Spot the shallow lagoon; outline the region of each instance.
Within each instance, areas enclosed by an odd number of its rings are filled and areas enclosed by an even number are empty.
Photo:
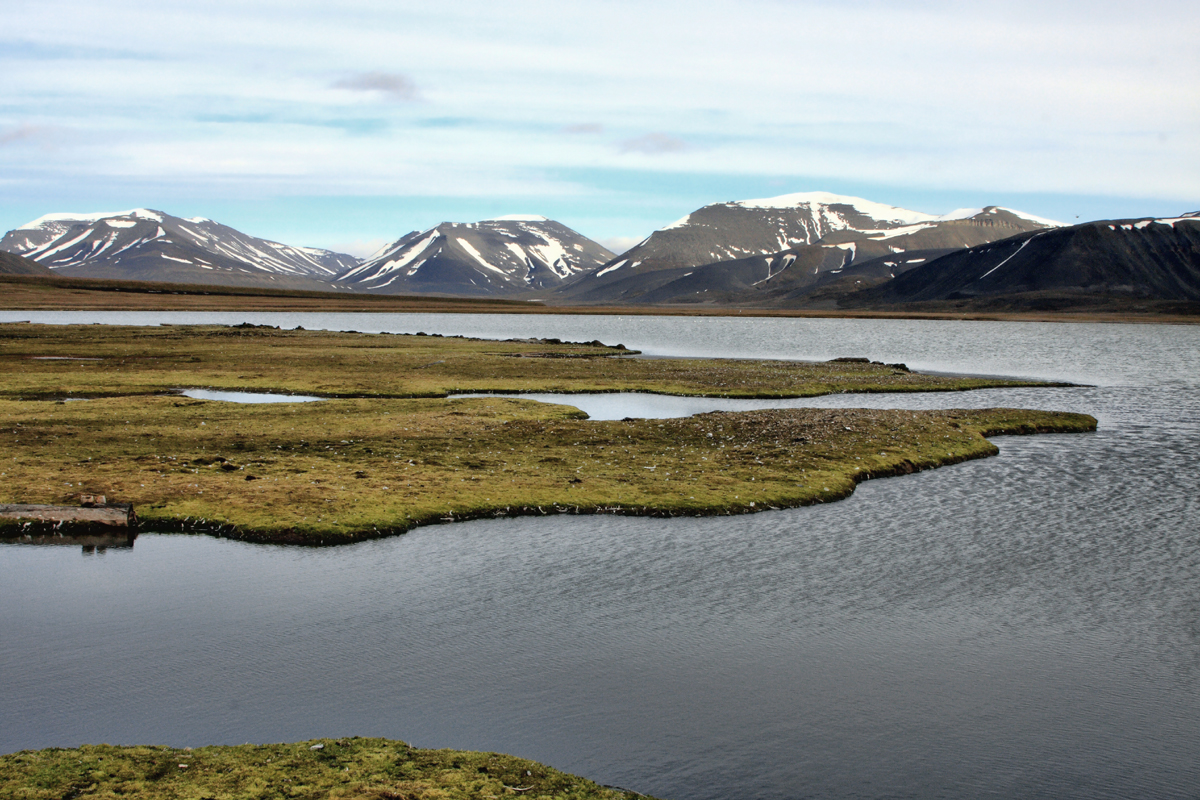
[[[196,537],[142,535],[132,550],[84,555],[66,548],[0,547],[0,751],[92,741],[178,744],[284,740],[355,733],[393,736],[419,744],[510,751],[600,780],[671,798],[911,796],[1184,797],[1200,784],[1200,635],[1196,610],[1200,601],[1200,329],[1164,326],[773,320],[761,342],[749,320],[673,319],[674,339],[650,322],[655,349],[682,353],[698,341],[752,341],[736,355],[857,355],[947,371],[1033,375],[1098,384],[1080,388],[814,398],[804,404],[900,407],[1022,405],[1092,413],[1102,427],[1093,435],[1000,438],[1000,457],[867,484],[840,504],[730,518],[660,520],[561,516],[436,526],[388,540],[317,551],[248,545]],[[647,319],[575,318],[575,335],[538,317],[504,318],[508,335],[607,340],[649,349],[619,326]],[[459,330],[435,328],[427,318],[416,331],[474,334],[493,322],[461,317]],[[271,323],[321,328],[306,317]],[[367,331],[374,315],[341,326]]]

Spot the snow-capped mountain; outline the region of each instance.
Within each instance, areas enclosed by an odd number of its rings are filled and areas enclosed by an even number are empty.
[[[702,293],[697,283],[720,272],[722,264],[736,265],[745,275],[745,289],[775,278],[800,258],[817,274],[823,270],[839,272],[855,262],[918,250],[944,252],[996,240],[1026,231],[1054,227],[1060,223],[1000,207],[961,209],[940,216],[912,211],[857,198],[818,192],[708,205],[659,230],[635,246],[564,291],[575,300],[612,302],[668,302],[667,296]],[[678,278],[689,277],[701,266],[704,274],[687,282],[685,291],[657,291]],[[807,248],[822,248],[820,253],[807,252]]]
[[[295,247],[254,237],[205,218],[179,218],[154,210],[136,209],[122,212],[79,214],[49,214],[7,233],[0,242],[0,249],[34,260],[62,275],[82,277],[200,283],[275,285],[280,287],[326,289],[339,273],[359,263],[357,258],[320,249]]]
[[[996,298],[1008,298],[1017,306],[1034,298],[1049,308],[1094,303],[1098,298],[1200,302],[1200,218],[1190,214],[1178,217],[1095,221],[1067,227],[1024,233],[998,241],[953,252],[911,271],[863,295],[862,303],[903,303],[933,301],[995,302]]]
[[[501,295],[557,287],[613,258],[611,251],[565,226],[541,216],[512,215],[470,223],[446,222],[428,230],[408,234],[358,265],[340,273],[338,282],[357,289],[383,293],[437,293],[459,295]]]

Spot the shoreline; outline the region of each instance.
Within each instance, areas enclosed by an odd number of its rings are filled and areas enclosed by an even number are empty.
[[[134,505],[143,530],[201,532],[254,541],[327,545],[392,535],[435,522],[541,513],[612,513],[668,516],[729,514],[807,505],[845,497],[861,479],[940,466],[996,453],[986,434],[1094,431],[1096,421],[1086,415],[1013,409],[939,411],[809,408],[707,413],[666,419],[588,420],[568,399],[576,393],[645,392],[687,397],[798,398],[830,394],[950,391],[1002,387],[1046,387],[1062,384],[937,376],[857,358],[821,362],[627,359],[621,345],[289,330],[263,326],[108,326],[0,325],[0,450],[12,457],[0,464],[0,503],[67,506],[91,495]],[[244,404],[179,396],[173,392],[186,384],[218,390],[323,396],[320,402]],[[449,394],[561,393],[562,405],[498,396],[447,401]],[[5,526],[10,538],[35,531]]]
[[[539,299],[441,297],[433,295],[368,295],[199,284],[170,284],[92,279],[2,275],[0,281],[7,291],[0,293],[0,311],[15,313],[43,311],[155,311],[393,313],[525,314],[538,315],[605,316],[770,317],[824,319],[887,319],[949,321],[1053,322],[1200,325],[1200,313],[1189,311],[1125,310],[1083,306],[1074,311],[1022,311],[920,308],[868,309],[775,309],[754,307],[598,305],[550,305]]]
[[[104,465],[92,482],[135,504],[141,531],[204,535],[263,544],[333,546],[399,535],[419,527],[462,521],[529,516],[604,514],[652,517],[728,516],[830,503],[849,497],[864,480],[904,475],[995,455],[1000,451],[986,436],[1094,432],[1097,421],[1088,415],[1015,409],[900,411],[865,409],[799,409],[708,413],[668,420],[587,421],[568,405],[537,410],[532,402],[504,401],[513,407],[497,410],[507,418],[490,427],[474,424],[486,411],[457,415],[456,427],[403,458],[340,458],[350,464],[313,463],[310,456],[238,463],[216,454],[166,467],[161,456],[130,453]],[[50,523],[3,521],[0,539],[14,542],[70,531]],[[603,462],[623,441],[632,445],[605,469]],[[446,422],[444,414],[435,412],[426,420],[434,426]],[[526,453],[500,456],[523,443]],[[348,483],[364,479],[371,481],[347,490]],[[672,474],[685,489],[670,487]],[[471,444],[456,450],[453,443],[466,440]],[[540,452],[528,444],[545,441]]]
[[[484,507],[414,520],[403,527],[355,532],[348,537],[328,542],[292,531],[260,531],[239,529],[234,526],[211,526],[186,520],[159,522],[154,529],[143,533],[205,535],[256,544],[316,547],[334,547],[402,535],[419,528],[470,521],[527,517],[605,515],[656,518],[733,516],[792,509],[841,501],[851,497],[859,484],[868,480],[897,477],[998,455],[1000,449],[992,444],[990,450],[947,457],[936,461],[915,462],[905,459],[891,467],[850,474],[848,485],[844,483],[820,495],[777,505],[760,505],[754,501],[741,504],[679,510],[666,507],[600,506],[563,505],[510,507],[501,510]],[[1041,426],[1033,431],[1022,425],[988,431],[984,436],[1029,435],[1095,432],[1097,421],[1089,417],[1090,425],[1086,420],[1066,423],[1059,427]]]
[[[351,797],[378,800],[427,797],[570,797],[579,800],[632,800],[650,797],[628,789],[603,785],[531,760],[494,752],[417,748],[398,740],[352,736],[273,744],[215,745],[197,747],[87,745],[71,748],[50,747],[0,755],[0,794],[38,800],[81,796],[127,796],[152,800],[182,797]]]

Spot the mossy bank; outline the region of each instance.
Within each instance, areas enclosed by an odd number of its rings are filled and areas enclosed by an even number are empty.
[[[144,529],[206,532],[250,540],[329,545],[402,532],[418,525],[480,517],[571,512],[688,515],[739,513],[824,502],[848,495],[859,481],[995,454],[988,434],[1091,431],[1097,423],[1087,415],[1010,409],[929,411],[807,409],[705,414],[670,420],[591,421],[575,408],[502,398],[445,400],[451,390],[668,391],[681,394],[799,396],[840,391],[946,390],[1007,383],[918,375],[884,364],[614,359],[606,346],[230,329],[46,328],[13,325],[0,330],[0,366],[6,381],[0,404],[0,503],[69,503],[88,493],[134,504]],[[320,393],[335,399],[305,404],[240,405],[159,394],[179,385]],[[88,402],[63,402],[63,396],[92,396]],[[21,535],[21,527],[8,525],[5,535]]]
[[[556,339],[500,341],[437,336],[291,330],[245,325],[230,327],[206,326],[123,327],[119,326],[0,324],[0,399],[68,399],[159,394],[188,387],[362,398],[430,398],[468,392],[643,392],[722,397],[803,397],[842,392],[950,391],[991,387],[1048,385],[1040,382],[918,374],[898,365],[872,364],[864,360],[826,362],[696,359],[645,359],[625,357],[629,352],[621,344],[563,343]]]
[[[143,800],[223,800],[303,798],[341,800],[486,800],[508,797],[583,800],[632,800],[643,795],[606,787],[528,760],[495,753],[418,749],[399,741],[353,737],[286,744],[219,746],[186,749],[150,746],[119,747],[99,745],[68,749],[54,748],[0,756],[0,796],[12,800],[59,800],[66,798],[96,800],[134,796]]]

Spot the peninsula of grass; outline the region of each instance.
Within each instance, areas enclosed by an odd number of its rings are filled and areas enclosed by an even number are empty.
[[[419,749],[395,740],[351,737],[286,744],[219,746],[185,749],[156,746],[123,747],[98,745],[69,749],[54,748],[0,756],[0,796],[14,800],[105,800],[130,796],[145,800],[190,798],[210,800],[321,798],[348,800],[494,800],[498,798],[553,798],[567,800],[632,800],[643,795],[598,784],[528,760],[496,753]]]
[[[0,329],[0,490],[0,503],[72,503],[85,493],[134,504],[144,530],[208,532],[248,540],[305,544],[334,544],[399,533],[423,524],[482,517],[573,512],[660,515],[731,514],[825,502],[847,496],[862,479],[910,472],[996,453],[990,434],[1093,431],[1096,421],[1087,415],[1011,409],[928,411],[808,409],[702,414],[683,419],[592,421],[575,408],[500,397],[446,400],[451,391],[658,391],[725,396],[803,396],[839,391],[951,390],[1010,382],[917,375],[885,364],[613,359],[618,350],[603,346],[229,328],[64,328],[21,325]],[[317,393],[335,398],[315,403],[246,405],[159,394],[180,386]],[[0,535],[22,535],[21,525],[8,524]]]
[[[0,399],[61,399],[163,394],[183,387],[360,398],[431,398],[466,392],[654,392],[678,395],[720,397],[805,397],[844,392],[954,391],[978,388],[1051,385],[1042,382],[926,375],[909,372],[905,367],[852,361],[826,362],[628,358],[624,346],[544,340],[500,341],[453,337],[288,330],[250,326],[171,326],[149,327],[0,324]]]

